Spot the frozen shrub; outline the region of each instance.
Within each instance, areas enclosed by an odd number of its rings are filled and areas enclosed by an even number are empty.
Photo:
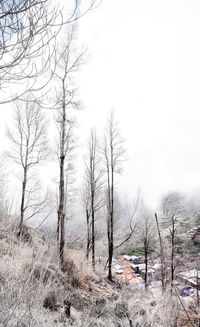
[[[76,269],[75,270],[75,265],[73,261],[71,259],[67,259],[67,261],[66,259],[63,265],[62,270],[62,271],[68,273],[68,275],[72,275],[73,277],[74,272]]]
[[[106,298],[102,297],[98,297],[94,299],[91,309],[91,311],[90,311],[92,316],[96,316],[98,319],[101,315],[102,316],[110,315],[109,309],[109,305],[106,304],[108,304]]]
[[[81,284],[80,280],[78,276],[73,276],[71,280],[71,285],[75,288],[77,288],[81,286]]]
[[[145,315],[146,311],[143,309],[141,309],[139,313],[141,317],[142,316]]]
[[[71,302],[67,300],[64,300],[65,311],[65,315],[69,318],[70,316]]]
[[[25,225],[23,225],[21,231],[19,232],[18,230],[17,235],[17,237],[19,237],[21,241],[25,242],[23,243],[27,243],[31,244],[32,242],[32,237],[30,233],[29,228]]]
[[[45,298],[43,303],[43,307],[52,311],[57,311],[57,299],[55,293],[56,292],[50,292]]]
[[[114,313],[117,318],[121,318],[129,316],[128,315],[128,304],[124,302],[119,302],[115,305],[114,312]]]
[[[70,300],[72,305],[76,310],[81,311],[92,307],[92,302],[89,296],[88,297],[84,294],[79,293],[81,292],[78,292],[70,294]]]
[[[34,282],[41,280],[42,280],[43,284],[46,285],[51,276],[51,271],[47,268],[45,269],[44,267],[40,266],[36,267],[33,271],[32,278],[33,283]]]

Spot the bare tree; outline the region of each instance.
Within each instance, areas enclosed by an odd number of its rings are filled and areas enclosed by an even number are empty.
[[[136,199],[134,199],[132,204],[130,205],[127,203],[122,213],[120,213],[119,221],[118,225],[119,225],[118,229],[118,233],[116,233],[115,237],[117,240],[116,245],[115,243],[114,250],[115,250],[121,247],[131,240],[132,237],[137,227],[136,216],[140,203],[140,201],[139,192]],[[118,198],[118,200],[118,205],[120,202]],[[120,218],[123,217],[123,220]]]
[[[157,214],[155,212],[155,217],[157,230],[158,234],[160,247],[161,261],[161,271],[162,287],[162,291],[164,292],[165,290],[167,274],[167,270],[165,258],[163,246],[163,241],[161,235],[159,223]]]
[[[25,213],[28,213],[25,219],[29,219],[40,213],[46,206],[46,202],[47,198],[35,202],[35,194],[39,191],[38,186],[32,183],[32,177],[31,172],[47,157],[48,153],[46,134],[47,124],[44,116],[40,109],[36,103],[27,101],[22,104],[17,103],[15,109],[14,124],[15,124],[13,128],[7,130],[7,134],[13,146],[13,151],[8,154],[20,167],[22,171],[22,185],[21,198],[20,213],[19,234],[21,234],[22,229],[25,216]]]
[[[100,154],[99,147],[96,135],[96,130],[92,128],[90,135],[88,145],[88,154],[85,161],[85,176],[87,188],[87,192],[84,198],[85,198],[84,205],[85,203],[87,226],[87,258],[89,253],[90,244],[91,242],[92,256],[92,265],[95,270],[95,224],[96,214],[99,209],[103,206],[104,200],[102,194],[102,178],[103,172],[100,166]],[[91,222],[89,221],[91,217]],[[89,230],[91,226],[91,231]]]
[[[66,205],[66,198],[67,194],[66,183],[66,176],[65,172],[66,170],[68,157],[75,145],[70,141],[72,140],[71,135],[72,119],[70,110],[79,108],[79,103],[76,99],[76,90],[73,84],[73,79],[74,75],[78,70],[83,60],[83,52],[76,56],[74,51],[74,47],[73,43],[75,35],[75,31],[73,27],[67,35],[67,42],[61,50],[57,50],[55,60],[58,64],[56,68],[55,77],[58,83],[55,92],[55,102],[52,107],[57,113],[57,123],[59,135],[58,149],[59,169],[59,184],[58,207],[58,225],[57,232],[58,230],[59,251],[61,267],[63,269],[64,259],[65,233]]]
[[[52,68],[53,62],[51,59],[55,52],[57,41],[56,39],[63,25],[70,24],[84,15],[90,10],[94,8],[97,4],[97,0],[88,0],[83,10],[81,10],[80,0],[75,0],[65,8],[69,13],[67,17],[63,17],[63,8],[60,7],[58,2],[50,0],[12,0],[6,1],[2,0],[0,3],[0,88],[1,94],[0,103],[8,102],[16,98],[20,98],[29,91],[35,92],[44,88],[52,78],[52,73],[49,77],[41,78],[44,74],[48,72],[50,67]],[[11,85],[16,83],[20,84],[19,90],[15,90],[16,94],[9,96],[5,96],[5,89]]]
[[[170,193],[165,197],[163,198],[162,203],[163,212],[165,216],[162,220],[162,224],[164,228],[165,228],[169,235],[170,242],[171,248],[170,262],[171,278],[171,287],[173,287],[174,276],[175,270],[175,260],[174,262],[176,250],[177,234],[179,229],[184,221],[182,213],[183,213],[183,197],[179,194],[175,192],[174,193]]]
[[[57,6],[53,6],[51,0],[12,0],[8,1],[1,1],[0,8],[0,82],[1,97],[0,102],[7,102],[22,95],[31,90],[36,90],[36,82],[43,74],[48,70],[54,48],[51,43],[55,38],[59,31],[62,25],[61,18],[58,18],[61,14]],[[18,83],[21,85],[17,91],[15,87],[16,94],[11,97],[8,94],[5,98],[5,89],[9,87],[9,85]],[[47,84],[46,78],[42,86],[40,82],[40,88]],[[58,26],[57,18],[61,22]],[[22,82],[24,85],[22,88]]]
[[[124,149],[122,145],[122,140],[120,136],[120,132],[117,125],[113,112],[111,112],[106,128],[103,149],[104,160],[106,175],[107,182],[106,183],[106,203],[107,227],[108,249],[108,279],[112,282],[112,263],[114,247],[114,228],[116,216],[115,207],[115,197],[116,193],[115,186],[115,180],[116,174],[120,172],[121,165],[124,153]]]
[[[155,226],[153,218],[153,216],[149,210],[145,208],[143,204],[140,210],[139,218],[140,220],[138,223],[136,233],[137,231],[137,235],[136,237],[141,245],[141,248],[144,253],[145,261],[145,272],[144,276],[145,284],[145,288],[147,288],[148,282],[148,256],[152,253],[155,248],[156,243],[155,234]]]
[[[82,190],[81,200],[83,208],[84,208],[86,220],[86,259],[88,260],[91,247],[91,206],[90,195],[89,182],[87,177],[85,177],[86,181],[85,179]]]

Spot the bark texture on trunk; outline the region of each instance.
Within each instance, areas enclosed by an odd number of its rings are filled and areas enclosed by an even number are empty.
[[[148,281],[147,282],[148,277],[147,279],[148,275],[148,246],[146,238],[144,243],[145,255],[145,287],[147,290],[147,283]]]
[[[58,216],[58,220],[59,228],[58,226],[59,234],[59,252],[61,268],[62,269],[64,265],[64,258],[65,236],[65,157],[66,159],[65,155],[66,129],[66,94],[65,85],[65,81],[63,78],[63,90],[62,88],[63,94],[63,104],[61,113],[60,132],[60,167],[59,188],[59,197]]]
[[[162,289],[164,293],[165,290],[165,286],[166,272],[165,263],[163,247],[161,235],[159,226],[157,214],[155,212],[155,216],[157,228],[159,238],[160,248],[161,256],[162,260],[161,265],[161,269],[162,285]]]
[[[174,261],[175,245],[175,217],[173,214],[172,219],[172,223],[171,240],[171,291],[173,287],[174,276],[174,272],[175,268],[174,265]]]
[[[91,241],[90,236],[90,221],[89,217],[90,218],[89,212],[86,208],[86,218],[87,222],[86,220],[87,226],[87,238],[86,253],[86,257],[87,261],[89,259],[90,245]]]

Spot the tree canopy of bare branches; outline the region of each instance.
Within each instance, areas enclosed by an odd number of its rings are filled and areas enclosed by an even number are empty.
[[[47,124],[44,116],[40,109],[36,103],[27,101],[21,104],[19,103],[16,104],[14,120],[14,127],[7,130],[7,134],[12,144],[13,149],[9,154],[8,152],[9,157],[13,159],[16,164],[20,165],[22,172],[22,183],[21,200],[20,225],[20,231],[21,231],[26,213],[28,213],[27,219],[31,218],[43,210],[46,205],[46,198],[35,202],[35,194],[38,190],[38,185],[32,182],[32,177],[30,173],[41,161],[45,160],[48,154],[48,151],[46,135]]]
[[[15,85],[24,83],[26,85],[18,92],[22,95],[31,90],[33,91],[37,79],[49,68],[50,60],[53,51],[53,47],[51,45],[51,41],[54,40],[59,31],[61,25],[57,27],[53,26],[57,23],[57,19],[60,14],[59,9],[54,5],[53,7],[51,0],[12,0],[8,1],[1,1],[0,6],[0,86],[1,96],[0,103],[12,100],[15,95],[11,97],[3,98],[3,90],[14,83]]]
[[[63,8],[59,5],[59,1],[45,0],[2,0],[0,3],[0,103],[5,103],[17,98],[22,98],[25,93],[32,91],[33,93],[44,88],[48,84],[52,77],[54,71],[52,57],[54,56],[57,45],[57,37],[63,25],[71,24],[96,6],[97,0],[88,0],[85,9],[81,11],[80,6],[80,2],[76,0],[70,4],[73,8],[68,8],[69,14],[64,20],[63,15]],[[5,89],[16,83],[19,85],[19,90],[12,90],[13,94],[9,94],[5,95]],[[65,12],[66,8],[69,4],[65,4]],[[46,74],[44,79],[44,73]]]

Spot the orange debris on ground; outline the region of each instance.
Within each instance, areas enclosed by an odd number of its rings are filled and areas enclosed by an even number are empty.
[[[125,266],[129,267],[130,265],[130,263],[122,257],[118,258],[118,260],[117,258],[116,263],[122,266],[124,266],[127,267]]]
[[[118,264],[122,267],[123,273],[117,275],[117,279],[118,278],[121,280],[131,281],[133,280],[137,283],[142,283],[143,281],[143,279],[135,274],[135,270],[131,267],[131,263],[126,260],[122,257],[118,258],[116,261],[117,265]]]
[[[137,278],[136,274],[135,276],[134,273],[135,271],[130,267],[124,267],[122,268],[123,272],[123,273],[118,275],[119,280],[120,279],[127,280],[131,280]]]
[[[178,326],[185,326],[183,327],[191,326],[191,322],[189,321],[195,322],[199,322],[199,317],[193,314],[194,315],[189,315],[189,319],[188,317],[183,318],[179,318],[177,322]]]

